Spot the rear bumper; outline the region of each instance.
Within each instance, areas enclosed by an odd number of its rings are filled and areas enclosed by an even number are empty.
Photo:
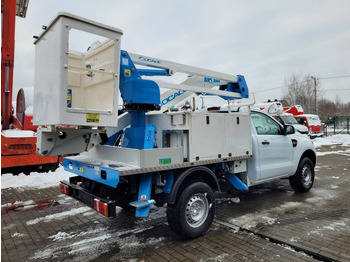
[[[92,208],[96,211],[101,213],[99,209],[97,208],[96,207],[96,202],[100,202],[100,201],[107,205],[108,213],[108,215],[104,214],[106,216],[110,218],[115,218],[116,216],[116,206],[115,201],[107,199],[104,199],[100,197],[99,196],[87,191],[83,188],[77,185],[78,182],[82,182],[80,177],[70,177],[70,182],[66,181],[61,181],[60,189],[61,192],[73,198],[78,200],[83,203]],[[61,190],[62,186],[61,185],[65,185],[66,186],[66,190]]]

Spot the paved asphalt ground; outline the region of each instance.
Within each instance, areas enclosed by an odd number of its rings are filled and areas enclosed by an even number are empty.
[[[135,220],[133,213],[123,210],[118,210],[117,219],[111,220],[100,215],[78,202],[61,194],[57,187],[42,189],[10,189],[2,190],[1,241],[1,261],[198,261],[202,262],[217,261],[350,261],[350,154],[335,152],[345,148],[323,146],[320,151],[336,151],[318,158],[314,188],[306,194],[294,194],[287,180],[282,180],[252,188],[249,193],[234,195],[221,194],[217,196],[218,202],[215,221],[205,236],[192,240],[182,240],[169,229],[166,220],[165,208],[153,208],[150,218],[146,220]],[[238,196],[240,202],[236,204]]]

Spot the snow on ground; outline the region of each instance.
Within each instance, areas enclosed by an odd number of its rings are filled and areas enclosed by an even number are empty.
[[[40,217],[26,222],[27,225],[32,225],[37,224],[43,222],[49,222],[53,220],[60,220],[65,218],[69,216],[74,216],[74,215],[89,211],[91,208],[86,206],[86,207],[75,208],[70,210],[59,213],[48,215],[44,217]]]
[[[323,234],[327,231],[332,231],[345,232],[345,228],[346,229],[350,227],[349,224],[350,219],[346,218],[344,218],[342,219],[334,222],[327,225],[321,225],[317,226],[317,228],[313,230],[304,232],[304,234],[311,235],[323,236]]]
[[[5,207],[16,206],[30,206],[35,205],[35,202],[33,200],[30,200],[26,201],[16,201],[13,203],[8,203],[1,205],[1,208]]]
[[[325,145],[336,145],[350,146],[350,135],[344,134],[336,134],[338,135],[334,135],[325,137],[316,138],[313,140],[314,144],[315,147],[318,148]]]
[[[19,237],[19,238],[27,236],[25,235],[27,234],[15,233],[12,235],[11,236],[12,238]]]
[[[272,225],[276,223],[277,222],[278,224],[278,220],[277,217],[286,213],[297,210],[299,208],[304,204],[300,202],[289,202],[273,208],[245,215],[238,217],[233,218],[230,222],[233,224],[246,229],[250,229],[255,227],[260,224],[267,225]]]
[[[92,260],[100,255],[108,252],[117,246],[120,248],[119,257],[132,257],[135,252],[135,249],[141,249],[150,246],[156,245],[164,240],[164,237],[156,238],[151,237],[149,238],[138,235],[142,232],[153,229],[153,226],[149,227],[138,226],[125,230],[115,230],[101,227],[93,228],[83,231],[80,230],[68,232],[60,232],[47,238],[52,239],[52,243],[41,250],[34,253],[28,260],[46,259],[48,260],[61,258],[67,254],[73,256],[69,261],[79,261]]]
[[[319,148],[323,146],[331,146],[331,148],[339,145],[340,146],[350,146],[350,135],[344,134],[337,134],[339,135],[326,136],[328,137],[315,138],[313,141],[315,148]],[[322,156],[330,154],[337,154],[349,156],[350,149],[346,149],[348,150],[329,151],[321,152],[317,152],[317,156]]]
[[[32,172],[28,177],[22,173],[17,176],[13,176],[12,174],[2,174],[1,179],[1,189],[12,188],[44,188],[54,186],[58,186],[61,180],[69,180],[69,177],[73,175],[68,172],[64,171],[63,167],[59,167],[56,171],[53,172],[51,171],[47,173],[42,173]]]
[[[267,209],[258,211],[237,217],[233,217],[230,221],[230,223],[245,229],[250,229],[255,228],[258,226],[264,225],[266,226],[281,223],[277,220],[285,214],[290,213],[292,214],[297,213],[302,213],[304,209],[313,208],[317,206],[322,206],[328,201],[338,196],[338,193],[328,189],[320,189],[314,188],[312,191],[313,195],[308,198],[303,202],[289,202]],[[336,225],[341,226],[341,223]],[[329,229],[328,227],[323,229]]]
[[[91,228],[85,231],[73,231],[69,233],[65,232],[59,232],[55,235],[48,237],[49,239],[53,239],[54,243],[56,241],[61,241],[75,238],[80,239],[85,236],[90,235],[96,234],[107,231],[107,228],[99,228],[93,229]]]
[[[331,151],[321,152],[317,152],[317,156],[322,156],[332,154],[337,154],[342,155],[349,156],[350,151],[350,148],[349,150],[341,151]],[[349,153],[344,154],[344,152],[349,152]]]
[[[223,253],[214,257],[210,257],[205,259],[201,259],[197,261],[199,262],[203,262],[216,261],[221,261],[226,260],[224,259],[228,256],[231,256],[227,253]]]

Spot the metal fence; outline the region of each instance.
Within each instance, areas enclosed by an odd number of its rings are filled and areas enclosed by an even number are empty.
[[[328,119],[324,127],[324,133],[327,137],[327,135],[344,134],[350,134],[350,115],[346,116],[334,116],[328,117]]]

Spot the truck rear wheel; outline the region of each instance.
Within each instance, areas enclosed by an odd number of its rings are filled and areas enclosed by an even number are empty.
[[[314,165],[312,161],[309,158],[305,157],[300,162],[297,170],[295,174],[289,178],[290,184],[292,188],[293,188],[295,192],[307,192],[312,188],[314,181],[314,177],[315,173],[314,169]]]
[[[187,187],[181,192],[179,192],[180,196],[173,205],[168,204],[167,209],[167,217],[170,228],[179,235],[184,238],[196,238],[206,233],[210,226],[214,218],[215,208],[215,197],[213,189],[208,184],[201,182],[195,182]]]

